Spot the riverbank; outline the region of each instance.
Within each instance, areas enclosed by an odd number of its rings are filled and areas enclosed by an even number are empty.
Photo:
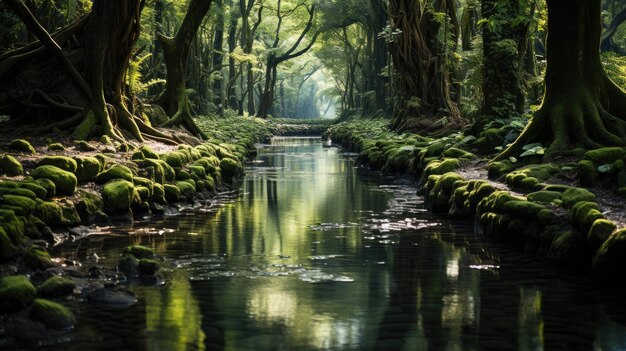
[[[176,131],[180,145],[173,146],[156,142],[134,143],[117,143],[105,137],[98,141],[73,141],[66,137],[5,139],[1,141],[0,164],[0,282],[0,328],[7,340],[16,339],[26,341],[39,340],[51,331],[70,328],[76,323],[75,315],[63,304],[68,301],[80,300],[95,303],[118,305],[133,304],[136,300],[134,295],[122,287],[125,282],[136,281],[158,285],[163,284],[159,261],[150,248],[130,245],[114,267],[95,266],[51,256],[47,250],[67,240],[80,240],[97,231],[99,226],[130,224],[135,220],[176,214],[185,208],[209,205],[218,194],[238,189],[246,159],[255,154],[255,143],[266,141],[279,129],[273,123],[253,118],[229,118],[218,120],[198,119],[209,140],[201,141]]]
[[[514,246],[529,253],[538,254],[574,268],[593,271],[594,275],[612,284],[622,284],[616,275],[626,262],[626,235],[622,187],[613,192],[600,187],[583,187],[589,185],[622,186],[626,150],[621,148],[602,149],[581,153],[580,157],[560,160],[556,163],[538,163],[541,155],[530,152],[518,159],[489,163],[488,159],[477,155],[476,150],[487,141],[465,136],[459,133],[435,139],[409,134],[398,134],[389,130],[388,121],[380,119],[362,119],[341,123],[330,128],[324,137],[360,154],[357,161],[388,174],[408,174],[416,179],[421,187],[429,209],[438,213],[445,213],[455,218],[473,220],[477,232]]]

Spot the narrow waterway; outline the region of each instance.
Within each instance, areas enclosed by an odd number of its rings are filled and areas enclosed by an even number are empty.
[[[102,229],[102,233],[59,247],[55,254],[89,263],[97,252],[99,264],[112,265],[119,258],[122,248],[130,243],[151,246],[165,259],[163,273],[166,283],[162,286],[131,284],[140,301],[129,308],[113,309],[78,303],[80,323],[76,329],[62,335],[46,348],[63,350],[519,350],[626,350],[624,297],[595,286],[588,278],[557,267],[544,260],[501,247],[475,236],[470,224],[461,225],[426,212],[414,186],[408,182],[386,180],[354,166],[353,156],[312,138],[280,138],[260,148],[259,156],[248,168],[240,196],[221,200],[221,205],[189,211],[180,216],[138,224],[131,228]]]

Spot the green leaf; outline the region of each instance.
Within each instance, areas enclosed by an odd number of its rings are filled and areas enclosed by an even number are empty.
[[[534,143],[532,144],[528,144],[524,146],[523,147],[522,149],[526,151],[529,150],[539,147],[542,147],[542,144],[540,143]]]
[[[509,159],[512,163],[516,163],[518,162],[517,158],[513,157],[510,157]]]

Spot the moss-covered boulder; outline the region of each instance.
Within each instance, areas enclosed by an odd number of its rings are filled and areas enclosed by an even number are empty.
[[[44,201],[38,200],[35,210],[34,215],[41,220],[47,225],[51,227],[65,227],[71,223],[66,219],[64,217],[62,208],[57,203],[50,201]]]
[[[0,156],[0,174],[5,174],[9,176],[19,176],[23,174],[23,166],[18,160],[13,157],[9,155]]]
[[[21,182],[19,184],[20,188],[27,189],[31,191],[35,194],[38,199],[44,199],[48,197],[48,190],[41,185],[35,181],[31,181],[27,181]]]
[[[133,173],[131,169],[125,166],[121,165],[113,165],[113,166],[97,175],[95,181],[99,184],[103,184],[111,180],[116,179],[122,179],[132,183],[134,177]]]
[[[50,256],[46,249],[40,246],[34,245],[25,250],[22,256],[22,264],[26,267],[35,270],[39,269],[44,270],[53,266],[54,265]]]
[[[46,194],[45,198],[51,198],[55,196],[56,196],[56,187],[55,183],[51,180],[46,178],[39,178],[41,179],[36,179],[35,182],[46,190]]]
[[[5,231],[1,226],[0,229],[0,262],[5,262],[14,258],[18,251]]]
[[[572,219],[571,218],[572,225],[582,233],[587,234],[594,222],[600,219],[605,219],[604,215],[600,211],[597,204],[593,202],[586,202],[582,201],[575,204],[570,211]]]
[[[560,192],[552,191],[547,191],[543,190],[543,191],[534,192],[527,195],[528,200],[534,202],[544,204],[551,204],[557,200],[561,200],[561,194]]]
[[[0,209],[0,225],[3,229],[11,241],[13,245],[18,246],[22,245],[24,240],[25,230],[25,222],[16,216],[14,210]]]
[[[76,189],[78,181],[76,177],[73,173],[63,170],[55,166],[49,165],[43,165],[45,166],[40,166],[31,172],[31,176],[36,179],[44,178],[50,180],[55,183],[56,195],[73,195]]]
[[[610,236],[617,228],[616,224],[606,219],[599,219],[594,221],[587,235],[587,241],[591,252],[595,253]]]
[[[240,177],[243,173],[243,165],[238,161],[232,158],[223,158],[220,162],[220,166],[222,178],[225,181],[231,183]]]
[[[132,160],[144,160],[145,158],[145,157],[141,151],[138,150],[134,152],[133,153],[131,157]]]
[[[9,145],[9,149],[20,152],[28,154],[32,154],[36,153],[36,151],[34,147],[26,140],[22,139],[17,139],[12,141]]]
[[[577,168],[577,175],[581,185],[583,186],[590,187],[596,186],[598,182],[599,173],[596,167],[592,161],[588,160],[583,160],[578,163]]]
[[[181,168],[189,161],[188,156],[184,152],[178,151],[173,151],[175,152],[171,152],[161,155],[161,159],[162,159],[169,165],[174,168]]]
[[[151,194],[149,189],[143,186],[135,186],[136,191],[139,196],[141,203],[143,203],[149,201],[151,198]]]
[[[49,144],[47,148],[50,151],[64,151],[65,149],[65,148],[62,144],[58,143],[51,143],[53,144]]]
[[[558,234],[550,246],[548,255],[552,259],[558,262],[564,263],[570,266],[577,267],[583,267],[588,265],[586,247],[586,242],[582,237],[573,231],[569,230]]]
[[[587,202],[595,200],[596,196],[588,190],[584,188],[571,188],[564,191],[561,196],[563,203],[566,207],[570,207],[574,206],[577,202]]]
[[[0,196],[0,206],[14,210],[17,215],[22,216],[28,216],[32,214],[35,209],[36,205],[35,200],[27,197],[16,195],[7,195],[9,194]]]
[[[104,204],[101,194],[92,190],[82,189],[77,192],[78,202],[75,203],[75,208],[80,218],[82,224],[87,225],[97,222],[102,222],[107,219],[107,215],[103,212]]]
[[[36,299],[34,302],[29,314],[29,318],[45,325],[46,327],[54,329],[63,328],[71,328],[76,322],[75,316],[68,308],[55,302],[43,299]]]
[[[626,285],[626,283],[623,278],[624,267],[626,267],[626,255],[623,253],[626,252],[626,228],[613,233],[602,245],[595,255],[593,262],[593,269],[596,274],[608,280],[615,285]]]
[[[509,161],[497,161],[495,162],[491,162],[488,167],[488,177],[492,179],[496,179],[512,171],[515,167],[513,163]]]
[[[185,170],[181,169],[176,169],[176,180],[181,181],[187,180],[192,178],[191,174]]]
[[[177,202],[180,201],[181,197],[181,192],[179,188],[175,185],[169,184],[164,184],[165,198],[167,202],[167,203],[172,204]]]
[[[175,170],[168,164],[164,160],[150,159],[145,159],[137,163],[140,168],[144,169],[151,168],[155,182],[162,184],[166,182],[171,182],[175,180],[176,174]]]
[[[102,196],[105,212],[110,215],[119,215],[131,213],[131,209],[132,205],[140,202],[140,198],[133,184],[129,181],[120,179],[116,179],[105,184],[102,192]]]
[[[32,191],[28,189],[22,188],[8,188],[0,187],[0,197],[6,195],[19,196],[28,198],[32,200],[36,200],[37,199],[37,195]]]
[[[54,275],[45,281],[38,289],[41,296],[49,298],[56,298],[66,296],[72,294],[75,287],[75,284],[73,280],[62,276]]]
[[[151,276],[155,274],[159,269],[160,267],[158,261],[157,261],[153,259],[149,259],[145,258],[147,259],[140,259],[139,262],[138,266],[139,270],[139,274],[142,276]]]
[[[148,247],[140,245],[132,245],[125,248],[124,247],[123,254],[126,255],[131,255],[138,259],[154,259],[155,255],[154,250]]]
[[[191,183],[186,181],[178,181],[177,183],[176,181],[176,186],[180,191],[181,196],[185,198],[185,200],[189,202],[193,202],[194,198],[195,198],[196,192],[195,186]]]
[[[167,204],[167,202],[165,196],[165,189],[163,185],[159,184],[154,184],[153,189],[152,197],[152,201],[159,204]]]
[[[152,196],[154,188],[154,182],[151,180],[146,178],[140,177],[133,177],[133,182],[135,186],[139,186],[147,188],[149,192],[149,196]]]
[[[55,166],[59,168],[72,173],[76,173],[77,167],[77,162],[73,159],[69,157],[63,156],[47,156],[38,161],[37,165],[40,166],[48,165]]]
[[[94,157],[74,157],[75,162],[76,160],[77,166],[76,175],[79,182],[87,182],[94,181],[98,175],[102,170],[102,166],[101,161]]]
[[[159,157],[157,153],[152,150],[149,146],[145,145],[144,145],[139,148],[139,151],[141,151],[145,159],[159,159]]]
[[[586,152],[583,159],[593,162],[597,166],[608,164],[611,164],[619,160],[626,158],[626,149],[619,147],[607,147]]]
[[[73,143],[76,150],[86,152],[96,151],[97,147],[84,140],[75,140]]]
[[[0,311],[9,313],[17,311],[30,305],[33,301],[37,293],[37,289],[33,285],[26,276],[7,276],[0,279]]]
[[[461,167],[461,162],[457,159],[451,158],[447,158],[442,160],[436,160],[429,163],[426,167],[424,171],[426,175],[430,176],[431,175],[442,175],[451,172],[455,171]]]

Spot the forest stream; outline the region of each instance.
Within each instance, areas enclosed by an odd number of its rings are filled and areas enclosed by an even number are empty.
[[[379,350],[613,350],[626,348],[626,328],[618,318],[626,315],[622,296],[597,286],[584,275],[476,236],[470,223],[460,224],[427,212],[414,184],[407,180],[390,180],[354,165],[354,155],[324,144],[317,138],[275,138],[270,145],[260,145],[258,157],[248,165],[240,195],[223,196],[215,206],[190,210],[176,216],[136,223],[131,227],[101,228],[100,233],[56,247],[52,255],[109,266],[113,266],[127,244],[141,244],[153,247],[162,258],[163,286],[135,283],[128,287],[137,294],[138,302],[127,308],[109,308],[77,302],[69,306],[76,309],[79,322],[74,330],[51,337],[41,346],[59,350]]]

